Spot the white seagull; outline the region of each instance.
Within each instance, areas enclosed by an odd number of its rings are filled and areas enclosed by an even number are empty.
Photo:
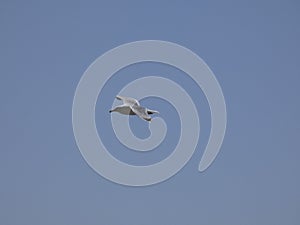
[[[116,96],[116,99],[121,100],[123,101],[123,105],[120,105],[109,111],[110,113],[113,112],[118,112],[125,115],[136,115],[143,119],[147,121],[151,121],[152,118],[148,115],[150,114],[159,113],[158,111],[148,109],[144,107],[140,106],[139,102],[135,99],[134,98],[119,96],[120,95]]]

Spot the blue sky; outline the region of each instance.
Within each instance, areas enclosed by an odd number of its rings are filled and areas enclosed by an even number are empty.
[[[107,224],[111,225],[124,224],[205,224],[214,225],[219,224],[244,225],[263,224],[267,225],[300,224],[299,142],[300,126],[299,84],[300,80],[299,64],[300,54],[299,2],[290,0],[286,1],[176,1],[172,3],[153,1],[106,2],[102,1],[51,1],[43,3],[36,1],[1,1],[0,6],[0,99],[1,103],[0,114],[0,224],[12,225],[63,224]],[[176,175],[163,183],[147,187],[135,188],[118,185],[106,180],[94,172],[83,159],[76,145],[72,129],[72,102],[76,86],[87,67],[99,56],[110,49],[124,43],[145,39],[156,39],[174,42],[189,48],[203,58],[213,71],[222,87],[227,106],[228,124],[225,139],[220,153],[210,168],[203,173],[198,173],[197,169],[209,132],[209,111],[203,95],[199,93],[198,108],[203,116],[203,126],[199,146],[189,163]],[[98,104],[96,110],[99,116],[103,113],[101,106],[109,106],[113,95],[126,80],[118,79],[117,75],[107,87],[106,99]],[[159,153],[146,159],[143,155],[126,154],[118,149],[112,153],[126,161],[139,163],[162,159],[167,153]],[[170,68],[148,64],[126,69],[121,73],[129,73],[135,76],[145,70],[155,72],[163,71],[167,75]],[[180,82],[195,92],[193,84],[183,78]],[[108,144],[115,146],[116,142],[106,133]],[[170,143],[177,140],[178,134],[168,135]],[[132,124],[143,130],[141,122],[133,119]],[[164,105],[157,100],[150,100],[145,104]],[[96,117],[99,133],[101,130],[101,118]]]

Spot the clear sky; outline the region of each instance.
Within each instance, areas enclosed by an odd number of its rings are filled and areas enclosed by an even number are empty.
[[[299,171],[300,103],[299,99],[300,65],[300,3],[294,0],[277,1],[172,1],[111,1],[107,3],[100,1],[1,1],[0,6],[0,211],[0,225],[51,225],[55,224],[90,225],[102,224],[109,225],[132,224],[146,225],[161,224],[184,225],[196,224],[217,225],[221,224],[242,225],[262,224],[267,225],[295,225],[300,223],[300,188]],[[76,145],[72,129],[72,103],[75,89],[83,73],[96,58],[108,50],[121,44],[144,39],[156,39],[174,42],[189,48],[203,58],[213,71],[220,83],[226,100],[228,116],[227,132],[221,151],[214,163],[203,174],[196,171],[209,134],[209,109],[204,97],[199,90],[198,107],[202,124],[200,142],[190,162],[176,175],[163,183],[147,187],[133,188],[115,184],[99,176],[85,162]],[[145,164],[160,160],[170,154],[162,148],[148,156],[125,150],[111,135],[113,130],[103,131],[109,118],[108,112],[113,97],[127,80],[116,74],[105,87],[103,101],[98,101],[96,112],[98,131],[103,133],[106,144],[113,146],[112,153],[118,158],[134,164]],[[129,74],[133,77],[150,73],[177,74],[174,79],[192,92],[196,90],[194,84],[173,69],[149,63],[126,68],[118,73]],[[146,99],[144,103],[165,110],[173,110],[170,105],[165,105],[158,99]],[[140,120],[132,119],[133,130],[143,137],[148,136]],[[167,134],[167,141],[174,144],[178,138],[178,133]],[[172,118],[179,117],[175,112]]]

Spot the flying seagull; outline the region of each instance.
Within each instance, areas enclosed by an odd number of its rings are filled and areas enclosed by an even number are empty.
[[[150,114],[159,113],[158,111],[148,109],[144,107],[140,106],[139,102],[136,99],[129,97],[118,96],[120,95],[116,96],[116,99],[123,101],[123,105],[120,105],[109,111],[110,113],[113,112],[118,112],[125,115],[136,115],[143,119],[147,121],[151,121],[151,117],[149,116]]]

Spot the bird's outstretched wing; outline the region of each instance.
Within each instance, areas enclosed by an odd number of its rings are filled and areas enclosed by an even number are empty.
[[[130,106],[131,110],[137,115],[141,118],[147,121],[151,121],[151,117],[149,115],[148,116],[147,109],[143,107],[136,104],[134,104]]]
[[[148,109],[147,108],[147,113],[150,114],[152,114],[157,113],[158,115],[159,111]]]
[[[116,98],[117,99],[123,101],[124,104],[130,106],[135,105],[139,106],[140,105],[138,101],[136,99],[128,97],[121,96],[117,95]]]

